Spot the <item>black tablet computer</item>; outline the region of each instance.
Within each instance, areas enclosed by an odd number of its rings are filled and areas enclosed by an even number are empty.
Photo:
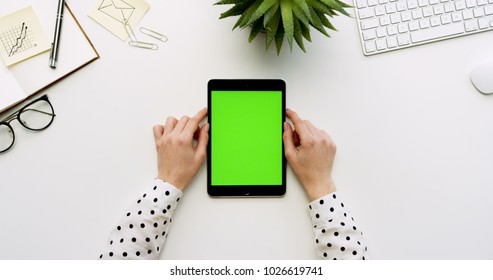
[[[285,116],[286,98],[285,82],[281,80],[211,80],[208,84],[208,119],[210,126],[210,135],[207,153],[207,181],[208,195],[213,196],[283,196],[286,191],[286,163],[282,138]]]

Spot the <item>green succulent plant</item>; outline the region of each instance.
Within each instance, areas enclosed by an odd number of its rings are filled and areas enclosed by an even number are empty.
[[[235,6],[220,15],[220,19],[235,16],[241,16],[232,29],[251,27],[249,42],[256,38],[259,33],[265,32],[266,36],[266,50],[268,50],[274,40],[279,56],[285,36],[291,50],[294,40],[302,50],[306,53],[303,38],[311,42],[310,27],[311,26],[329,38],[326,28],[336,31],[336,30],[327,17],[333,17],[338,15],[338,13],[349,16],[345,8],[352,7],[338,0],[220,0],[214,5],[224,5],[231,4]]]

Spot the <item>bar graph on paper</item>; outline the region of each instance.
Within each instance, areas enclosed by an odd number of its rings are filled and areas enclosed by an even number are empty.
[[[30,6],[0,18],[0,53],[4,61],[7,66],[14,64],[46,51],[50,48],[50,44],[44,33],[37,17],[32,7]]]

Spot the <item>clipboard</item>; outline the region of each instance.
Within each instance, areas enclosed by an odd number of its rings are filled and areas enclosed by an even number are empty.
[[[65,3],[65,10],[60,44],[59,59],[59,64],[57,68],[53,69],[48,66],[49,56],[50,52],[48,51],[6,68],[4,63],[0,60],[0,81],[3,83],[0,86],[0,114],[10,109],[58,82],[99,58],[99,54],[78,21],[69,6]],[[32,6],[45,32],[51,41],[54,31],[56,15],[56,7],[57,1],[35,0],[18,0],[16,1],[4,1],[0,5],[0,14],[3,15],[11,13],[27,6]]]

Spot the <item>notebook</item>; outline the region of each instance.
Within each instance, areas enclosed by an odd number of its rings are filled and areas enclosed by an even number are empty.
[[[57,68],[53,69],[48,66],[50,52],[47,51],[11,66],[7,67],[4,62],[0,60],[0,113],[8,109],[66,77],[99,58],[98,53],[80,25],[70,8],[66,4],[64,14]],[[58,0],[18,0],[14,1],[1,1],[0,6],[0,17],[9,14],[28,6],[32,6],[41,25],[51,42],[53,39],[56,17]]]

